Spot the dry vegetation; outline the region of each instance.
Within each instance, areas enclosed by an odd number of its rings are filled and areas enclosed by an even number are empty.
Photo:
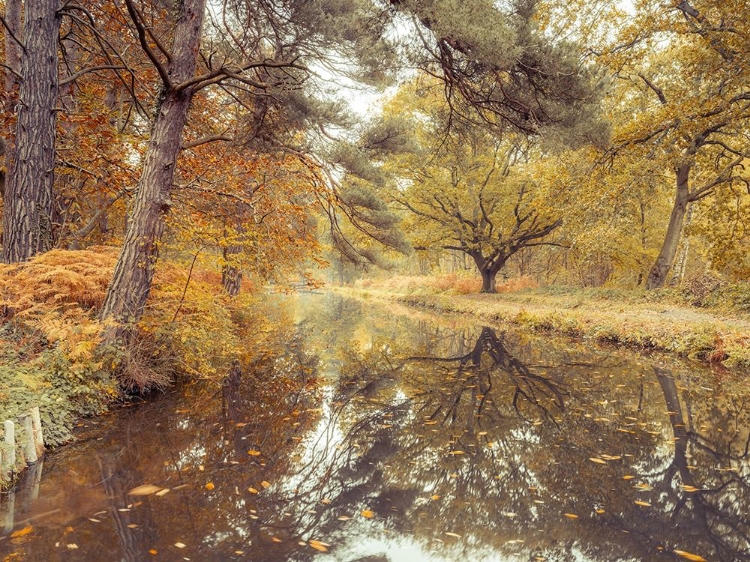
[[[687,283],[685,288],[657,291],[641,291],[610,289],[584,289],[568,287],[537,287],[533,280],[526,278],[511,279],[498,286],[498,295],[477,294],[476,287],[468,291],[469,283],[479,281],[453,275],[437,277],[392,277],[386,280],[363,280],[344,290],[359,296],[386,299],[445,312],[469,314],[489,323],[509,323],[537,331],[551,331],[578,338],[635,348],[659,350],[727,366],[750,368],[750,284],[715,287],[709,292],[702,283],[697,288]]]
[[[70,439],[70,428],[77,417],[102,412],[113,401],[120,399],[123,391],[143,391],[164,386],[178,375],[197,377],[223,377],[233,359],[247,361],[252,352],[244,342],[264,325],[263,317],[247,311],[254,298],[248,295],[231,300],[221,293],[220,274],[199,261],[190,269],[192,257],[165,259],[159,270],[146,313],[137,327],[136,336],[125,350],[106,349],[100,345],[104,327],[97,317],[117,256],[117,248],[95,247],[80,251],[53,250],[22,264],[0,265],[0,419],[9,419],[32,405],[40,405],[48,443],[55,445]]]

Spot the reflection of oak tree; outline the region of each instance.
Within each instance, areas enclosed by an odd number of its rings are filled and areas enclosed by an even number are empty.
[[[435,404],[436,409],[429,414],[430,419],[435,419],[441,416],[444,421],[456,422],[461,402],[466,395],[471,410],[476,410],[476,416],[467,417],[467,430],[473,428],[475,417],[481,416],[488,405],[493,405],[491,398],[494,384],[510,384],[513,390],[512,403],[515,412],[526,421],[530,417],[524,412],[527,406],[547,420],[554,420],[553,411],[563,412],[565,391],[558,382],[539,374],[535,374],[521,361],[509,353],[502,340],[492,328],[484,327],[472,348],[465,354],[452,357],[412,357],[408,360],[441,363],[455,363],[457,367],[454,376],[454,384],[450,390],[451,398]]]
[[[675,379],[670,371],[659,367],[654,368],[659,385],[663,393],[674,438],[674,457],[658,480],[658,489],[664,493],[664,501],[672,520],[678,522],[682,528],[692,528],[696,531],[682,538],[681,548],[686,548],[684,541],[692,537],[694,549],[712,549],[709,558],[719,560],[750,560],[750,517],[746,508],[750,502],[750,472],[747,468],[750,457],[750,417],[745,400],[741,398],[727,399],[721,408],[713,407],[710,418],[724,419],[720,428],[710,438],[702,434],[700,423],[697,428],[693,417],[703,412],[688,401],[688,394],[684,394],[687,408],[683,408]]]

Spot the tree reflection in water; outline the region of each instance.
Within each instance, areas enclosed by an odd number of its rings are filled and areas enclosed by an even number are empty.
[[[101,552],[114,553],[111,559],[156,559],[306,561],[323,555],[310,546],[310,539],[325,541],[337,561],[352,561],[544,559],[557,561],[678,560],[677,549],[724,562],[749,560],[750,479],[750,384],[709,378],[684,364],[660,365],[623,353],[588,350],[576,344],[528,338],[487,328],[464,328],[367,309],[352,300],[308,307],[297,326],[282,326],[258,350],[256,362],[229,376],[223,386],[196,385],[116,418],[102,430],[104,440],[79,443],[49,458],[39,500],[27,501],[19,488],[17,521],[34,521],[33,534],[0,542],[0,556],[15,551],[19,560],[101,560]],[[124,492],[143,482],[171,488],[167,495],[135,501]],[[63,551],[54,544],[77,544],[76,551]]]

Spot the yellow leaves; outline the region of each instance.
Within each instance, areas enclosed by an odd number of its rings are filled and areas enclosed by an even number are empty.
[[[635,504],[642,507],[651,507],[651,504],[647,502],[639,500],[634,501]]]
[[[573,520],[580,518],[578,516],[578,515],[570,513],[564,513],[563,515],[567,518]]]
[[[265,489],[270,487],[271,486],[270,482],[266,481],[262,481],[261,484],[261,486]]]
[[[212,491],[215,487],[214,484],[212,482],[208,482],[205,486],[206,490]]]
[[[23,528],[13,532],[10,536],[10,538],[17,538],[25,536],[30,534],[34,531],[32,526],[27,526]]]
[[[128,494],[134,496],[145,496],[158,493],[162,491],[161,487],[150,484],[144,484],[134,488],[129,491]]]
[[[175,544],[174,542],[174,546],[180,549],[184,549],[186,546],[187,545],[181,542],[176,542]]]
[[[308,543],[312,548],[321,552],[328,552],[328,547],[330,547],[330,544],[325,543],[321,541],[315,540],[309,540]]]
[[[436,501],[440,499],[441,497],[440,495],[434,494],[436,495],[432,495],[431,498],[434,501]]]
[[[152,548],[148,552],[152,555],[157,555],[158,553],[158,551],[157,550]]]
[[[249,487],[248,490],[250,493],[254,494],[258,494],[259,492],[259,490],[253,487]]]
[[[247,454],[251,456],[258,456],[262,455],[261,451],[260,451],[252,449],[247,451]]]
[[[686,492],[691,493],[700,491],[700,489],[694,486],[690,485],[682,485],[681,488]]]
[[[590,460],[590,461],[595,463],[602,464],[606,464],[606,461],[600,458],[594,457],[588,459]]]
[[[360,512],[362,516],[369,519],[374,517],[374,512],[370,510],[366,509]]]
[[[705,558],[699,555],[693,554],[689,552],[677,549],[676,548],[673,552],[678,555],[692,562],[708,562]]]

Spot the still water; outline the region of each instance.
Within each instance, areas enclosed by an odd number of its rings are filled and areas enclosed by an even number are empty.
[[[500,326],[478,326],[466,321],[325,294],[281,297],[273,305],[288,319],[255,343],[255,363],[223,381],[187,385],[142,404],[125,408],[81,426],[78,441],[47,456],[0,505],[0,556],[7,561],[95,561],[192,560],[392,562],[445,561],[577,561],[705,560],[725,562],[750,560],[750,381],[738,373],[711,371],[697,364],[598,348],[579,342],[519,334]]]

